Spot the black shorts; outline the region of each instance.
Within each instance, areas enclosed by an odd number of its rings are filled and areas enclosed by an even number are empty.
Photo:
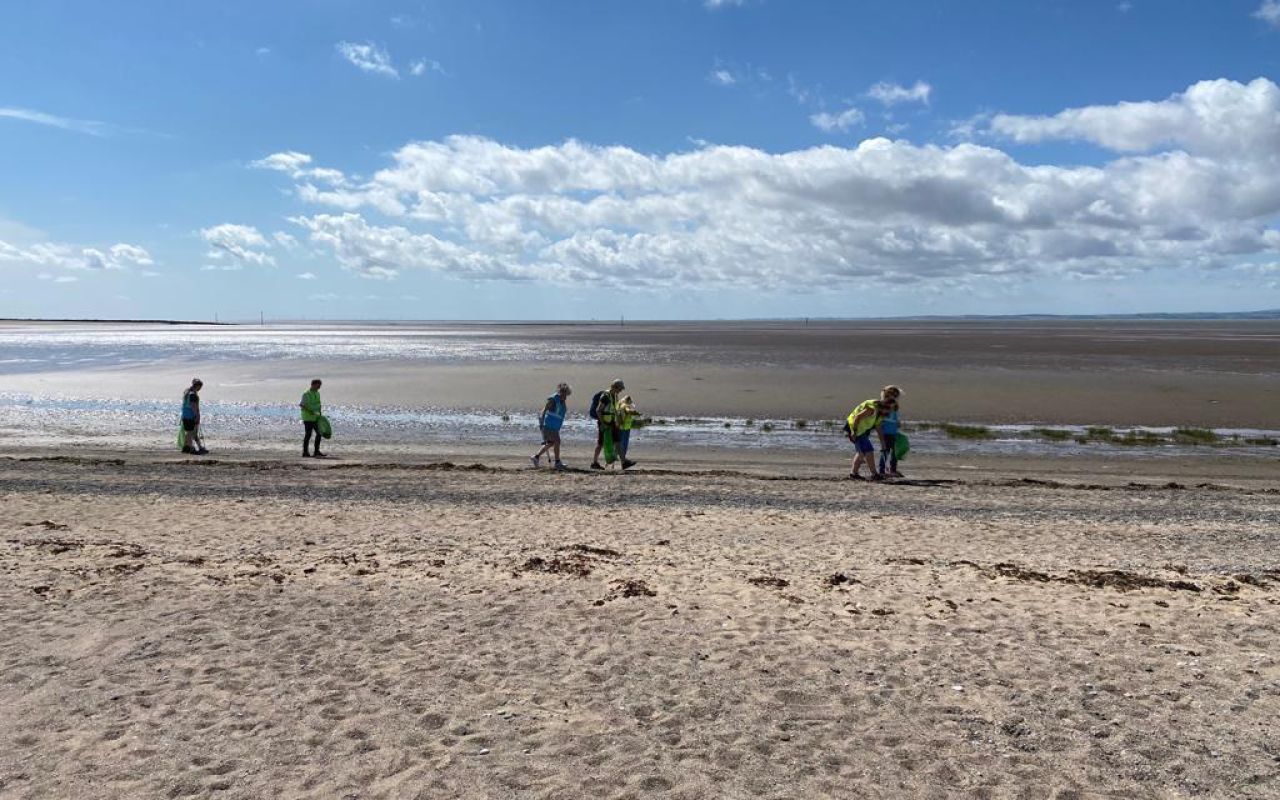
[[[184,419],[182,421],[182,426],[184,431],[189,432],[195,431],[199,424],[199,421],[195,419]]]

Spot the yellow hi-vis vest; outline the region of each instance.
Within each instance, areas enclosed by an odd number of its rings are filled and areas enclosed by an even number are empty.
[[[855,420],[858,415],[868,409],[876,410],[876,399],[870,399],[858,405],[847,417],[847,423],[852,431],[855,438],[864,435],[873,429],[880,420],[878,411],[857,422],[855,428]]]

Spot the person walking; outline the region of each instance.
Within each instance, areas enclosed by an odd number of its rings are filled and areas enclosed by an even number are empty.
[[[900,427],[898,398],[902,395],[898,387],[890,385],[884,388],[881,393],[881,401],[889,404],[889,410],[883,416],[880,423],[880,437],[881,445],[879,459],[879,473],[886,476],[900,478],[904,477],[898,470],[897,442]]]
[[[533,468],[539,468],[542,456],[552,451],[554,459],[554,469],[559,470],[567,469],[561,459],[561,428],[567,416],[567,398],[573,393],[568,383],[559,383],[555,394],[549,396],[539,416],[539,427],[542,438],[542,447],[530,458]]]
[[[615,446],[620,431],[618,427],[617,412],[621,392],[626,388],[622,379],[614,379],[608,388],[596,393],[592,399],[591,416],[597,420],[597,441],[591,465],[592,470],[602,470],[606,468],[600,464],[600,456],[603,451],[609,464],[618,459]],[[623,459],[621,468],[626,469],[635,463]]]
[[[635,463],[628,460],[629,444],[632,431],[639,414],[631,396],[627,395],[622,398],[618,406],[617,413],[619,431],[618,438],[618,455],[622,460],[624,470]]]
[[[319,379],[313,379],[310,384],[310,389],[303,394],[299,406],[301,410],[300,414],[304,429],[304,439],[302,451],[302,457],[325,458],[325,454],[321,452],[321,442],[322,438],[318,424],[322,414],[322,405],[319,391],[323,382]],[[314,454],[308,449],[313,435],[315,440]]]
[[[201,455],[209,454],[203,443],[201,428],[201,414],[199,393],[203,385],[199,378],[195,378],[183,396],[181,415],[182,425],[185,436],[182,452],[186,454]]]
[[[860,474],[861,465],[866,464],[870,473],[870,480],[877,481],[883,480],[884,476],[877,470],[874,455],[874,447],[870,439],[871,432],[878,429],[883,415],[889,411],[889,403],[879,399],[870,399],[861,403],[848,415],[844,429],[847,437],[855,446],[855,455],[852,462],[850,476],[854,480],[868,480]]]

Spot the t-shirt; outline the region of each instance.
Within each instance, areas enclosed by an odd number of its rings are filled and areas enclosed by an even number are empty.
[[[199,418],[199,398],[198,393],[194,388],[190,388],[183,394],[182,415],[183,420],[195,420]]]
[[[881,418],[881,431],[886,434],[897,434],[899,430],[899,421],[897,408]]]
[[[544,411],[542,426],[551,431],[559,431],[563,424],[567,412],[565,401],[558,393],[548,398],[548,402],[552,408]]]
[[[315,422],[321,414],[321,402],[318,390],[308,390],[302,395],[301,404],[301,420],[308,422]]]

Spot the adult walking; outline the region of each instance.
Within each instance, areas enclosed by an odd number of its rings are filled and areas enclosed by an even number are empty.
[[[888,413],[890,407],[888,403],[880,399],[870,399],[861,403],[848,415],[844,429],[847,437],[856,447],[851,467],[850,478],[854,480],[868,480],[860,474],[860,467],[865,463],[870,473],[870,480],[877,481],[883,480],[884,476],[876,468],[873,445],[870,438],[871,431],[878,430],[883,416]]]
[[[553,453],[555,470],[567,469],[561,459],[561,429],[567,416],[567,399],[573,393],[568,383],[559,383],[556,393],[548,397],[539,416],[539,427],[542,438],[542,446],[530,459],[535,470],[540,466],[541,458],[550,451]]]
[[[202,439],[200,399],[199,394],[203,384],[199,378],[195,378],[183,395],[181,414],[181,422],[184,435],[182,452],[186,454],[205,455],[209,452],[205,447]]]
[[[325,458],[325,454],[321,452],[321,443],[322,437],[319,425],[322,414],[322,405],[319,391],[323,382],[319,379],[313,379],[310,384],[310,389],[303,394],[299,406],[301,410],[301,418],[304,428],[304,438],[302,456],[306,457]],[[314,434],[314,452],[312,453],[309,447]]]
[[[611,464],[618,458],[615,445],[619,438],[618,411],[620,396],[626,385],[621,379],[614,379],[608,388],[593,395],[590,415],[597,420],[597,441],[591,465],[592,470],[602,470],[606,468],[600,464],[601,453],[605,453],[606,463]],[[622,458],[622,469],[634,466],[635,462]]]

